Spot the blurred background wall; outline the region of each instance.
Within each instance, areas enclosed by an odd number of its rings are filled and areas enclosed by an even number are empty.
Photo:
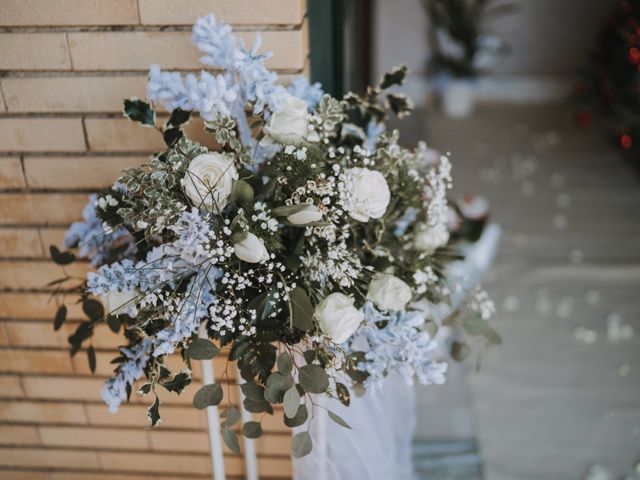
[[[164,145],[157,131],[132,124],[121,115],[123,99],[133,96],[144,98],[148,67],[155,62],[167,69],[191,71],[200,69],[199,53],[190,43],[190,27],[198,16],[213,12],[251,42],[257,29],[262,31],[263,49],[275,51],[268,64],[284,78],[307,71],[308,42],[305,0],[1,0],[0,9],[0,479],[150,479],[160,472],[170,473],[167,478],[210,478],[209,447],[204,413],[191,407],[192,389],[180,397],[164,395],[164,425],[155,432],[146,432],[146,400],[134,400],[112,416],[100,399],[101,384],[114,368],[109,363],[123,339],[104,326],[97,329],[94,345],[98,353],[97,375],[90,375],[85,351],[70,358],[67,339],[83,316],[79,308],[71,308],[68,322],[56,333],[51,322],[57,306],[49,302],[50,281],[60,277],[62,272],[48,258],[49,244],[60,245],[68,223],[79,219],[88,194],[113,182],[123,168],[144,162],[148,154]],[[274,416],[267,435],[258,441],[260,475],[266,477],[289,476],[289,436]],[[227,455],[227,474],[241,479],[244,466],[240,456]],[[190,135],[206,143],[201,123],[195,119],[189,125]],[[89,266],[75,263],[69,274],[84,275]]]
[[[508,44],[511,51],[491,68],[491,76],[482,80],[479,100],[512,100],[524,102],[556,101],[565,97],[581,67],[585,64],[586,56],[593,43],[593,39],[607,14],[615,4],[615,0],[512,0],[508,2],[501,0],[494,4],[509,3],[514,5],[515,13],[486,22],[487,32],[501,36]],[[373,77],[377,78],[398,63],[407,63],[412,73],[406,88],[418,102],[424,99],[426,87],[425,72],[429,55],[428,36],[429,20],[420,0],[375,0],[373,18]]]

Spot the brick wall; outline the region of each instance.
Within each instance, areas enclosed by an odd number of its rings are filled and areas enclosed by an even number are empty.
[[[144,97],[147,67],[152,63],[179,70],[198,70],[198,52],[190,43],[190,26],[198,16],[211,12],[230,23],[249,41],[260,29],[266,49],[275,51],[269,63],[286,80],[289,75],[304,72],[307,66],[306,1],[296,0],[0,0],[0,479],[91,479],[211,478],[204,413],[189,406],[195,386],[179,397],[165,394],[162,426],[153,432],[145,431],[145,403],[135,399],[113,416],[99,400],[100,385],[111,371],[110,361],[121,338],[100,327],[93,342],[98,351],[98,371],[91,375],[83,352],[72,358],[68,355],[66,339],[81,316],[77,308],[71,307],[70,323],[54,333],[51,324],[56,305],[49,303],[46,283],[60,274],[47,258],[48,244],[59,244],[67,224],[78,219],[88,193],[112,182],[124,167],[141,163],[151,151],[162,146],[155,132],[131,124],[120,115],[123,97]],[[257,442],[260,474],[264,477],[289,477],[289,437],[280,417],[266,417],[263,422],[266,435]],[[243,477],[243,458],[227,452],[226,467],[230,476]],[[191,135],[201,138],[199,121],[190,122]],[[84,274],[89,266],[81,264],[72,266],[73,273]]]

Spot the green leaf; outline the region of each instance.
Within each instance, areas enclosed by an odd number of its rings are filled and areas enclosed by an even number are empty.
[[[67,309],[65,305],[61,305],[63,306],[60,306],[56,313],[54,320],[54,331],[58,331],[66,320],[67,313]]]
[[[291,373],[293,366],[293,362],[291,357],[288,352],[284,351],[278,356],[277,361],[277,367],[279,372],[283,375],[288,375]]]
[[[331,411],[327,410],[328,416],[336,423],[341,426],[345,428],[351,429],[350,425],[338,415],[335,413]]]
[[[308,412],[307,408],[305,404],[301,404],[298,409],[294,417],[289,419],[285,414],[284,418],[284,422],[287,427],[291,428],[299,426],[303,424],[307,421],[308,416]]]
[[[140,395],[144,395],[142,396],[149,394],[152,390],[152,384],[150,383],[144,383],[139,389],[138,387],[137,393]]]
[[[288,295],[291,303],[293,319],[292,320],[294,326],[302,330],[307,331],[311,330],[313,327],[313,322],[314,308],[305,290],[300,287],[295,287]]]
[[[413,103],[406,95],[402,94],[387,94],[387,102],[391,110],[400,118],[401,118],[407,115],[412,111],[413,107]]]
[[[285,392],[283,400],[284,404],[284,412],[287,418],[294,418],[299,408],[301,397],[296,386],[294,385],[289,389]]]
[[[481,335],[485,337],[491,344],[502,344],[502,339],[500,336],[495,330],[491,328],[489,324],[478,315],[473,317],[465,319],[463,323],[463,327],[467,333],[474,336]]]
[[[453,342],[451,346],[451,356],[457,361],[464,361],[468,356],[470,352],[469,346],[464,342]]]
[[[220,416],[225,419],[224,424],[225,426],[230,427],[237,423],[241,419],[241,415],[239,411],[235,407],[231,406],[222,412]]]
[[[67,265],[71,263],[75,260],[75,255],[71,252],[66,251],[62,252],[54,245],[50,245],[49,249],[51,257],[54,262],[59,265]]]
[[[401,85],[404,81],[408,70],[406,65],[401,65],[393,68],[391,72],[388,72],[383,75],[379,84],[379,89],[384,90],[394,85]]]
[[[238,440],[236,433],[230,430],[229,427],[225,426],[222,431],[223,435],[223,439],[228,448],[234,453],[239,454],[240,452],[240,448]]]
[[[191,111],[185,110],[179,109],[181,108],[177,108],[172,111],[170,116],[167,122],[167,125],[174,126],[179,126],[189,121],[191,115]]]
[[[326,373],[322,367],[313,364],[311,365],[305,365],[299,369],[299,380],[300,384],[305,391],[311,393],[323,393],[328,389],[329,381]]]
[[[255,439],[261,437],[263,432],[260,422],[250,421],[243,424],[242,432],[245,437],[251,439]]]
[[[156,395],[154,403],[149,407],[147,411],[147,415],[150,421],[150,426],[153,427],[159,423],[161,419],[159,412],[160,400],[158,396]]]
[[[308,431],[298,433],[292,437],[292,454],[294,458],[300,458],[305,456],[311,452],[313,446],[311,437]]]
[[[197,391],[193,398],[193,406],[199,409],[203,409],[209,406],[215,406],[219,404],[223,397],[223,391],[220,384],[214,383],[216,384],[209,384],[202,387]]]
[[[276,217],[287,217],[291,215],[299,212],[307,208],[309,206],[305,203],[295,205],[287,206],[282,206],[271,209],[271,214]]]
[[[123,114],[131,120],[142,124],[143,125],[154,127],[155,125],[155,112],[149,103],[135,98],[124,100],[124,105]]]
[[[264,387],[251,382],[247,382],[240,385],[241,390],[245,397],[252,400],[260,401],[264,401]]]
[[[243,180],[239,180],[234,183],[232,195],[239,200],[242,204],[252,204],[254,197],[254,191],[250,184]]]
[[[179,394],[192,382],[191,372],[186,369],[175,375],[172,379],[160,384],[164,387],[164,388],[171,392]]]
[[[96,354],[93,345],[90,345],[87,350],[87,355],[89,366],[91,373],[95,373],[96,367]]]
[[[350,404],[350,393],[347,386],[342,383],[337,382],[336,385],[336,389],[338,400],[344,405],[348,407]]]
[[[196,360],[208,360],[213,358],[219,353],[219,349],[210,341],[203,338],[199,338],[192,341],[189,346],[186,353],[189,358]]]
[[[273,404],[276,403],[281,403],[285,392],[294,385],[294,381],[292,375],[283,375],[279,372],[275,372],[270,374],[267,380],[264,396],[265,400]]]
[[[177,127],[172,127],[167,129],[163,133],[163,139],[165,143],[168,147],[173,147],[184,135],[181,129]]]
[[[89,319],[95,322],[101,320],[104,316],[104,308],[101,302],[97,300],[93,299],[85,299],[82,303],[82,309]]]
[[[270,403],[265,400],[256,400],[248,398],[244,398],[243,405],[248,412],[255,413],[260,413],[267,412],[273,415],[273,410]]]
[[[107,324],[110,329],[113,333],[118,333],[121,325],[121,321],[119,317],[117,316],[111,315],[107,315]]]

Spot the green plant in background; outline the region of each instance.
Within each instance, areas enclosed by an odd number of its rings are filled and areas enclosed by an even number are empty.
[[[485,20],[509,13],[514,9],[512,4],[490,5],[492,0],[421,0],[431,20],[430,37],[430,45],[432,52],[429,66],[429,70],[434,73],[445,73],[455,77],[472,78],[476,77],[479,73],[487,59],[484,55],[495,55],[507,52],[507,44],[498,37],[485,35],[482,33]]]

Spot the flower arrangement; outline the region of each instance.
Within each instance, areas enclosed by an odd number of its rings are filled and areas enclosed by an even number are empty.
[[[193,29],[193,42],[204,54],[202,61],[219,72],[183,75],[151,67],[147,94],[152,103],[137,99],[125,100],[124,116],[147,127],[157,129],[168,147],[151,157],[146,165],[125,170],[113,186],[91,197],[81,221],[70,226],[64,244],[78,253],[51,247],[52,260],[63,266],[84,257],[96,268],[79,284],[67,275],[55,282],[57,296],[77,292],[87,318],[69,338],[72,355],[85,346],[91,368],[95,370],[96,356],[91,341],[95,325],[105,321],[114,332],[123,331],[127,344],[121,347],[113,376],[103,384],[102,397],[113,413],[134,391],[152,398],[148,413],[151,427],[161,421],[158,388],[179,394],[192,381],[191,362],[211,359],[223,349],[242,376],[243,408],[250,412],[273,414],[273,405],[284,404],[284,423],[290,427],[302,426],[313,417],[314,395],[328,395],[348,406],[352,394],[379,385],[390,372],[424,384],[443,384],[448,364],[435,358],[433,337],[438,326],[429,313],[430,306],[445,303],[456,288],[446,277],[447,264],[460,257],[456,243],[477,237],[487,217],[468,218],[446,198],[451,185],[451,160],[421,144],[414,151],[399,146],[397,131],[385,131],[384,122],[389,112],[403,117],[411,111],[411,100],[387,89],[403,82],[406,67],[396,68],[363,95],[349,94],[339,100],[323,94],[320,87],[298,77],[285,89],[264,65],[266,55],[258,53],[259,38],[250,50],[233,36],[230,27],[211,16],[199,19]],[[234,453],[240,450],[235,427],[242,417],[219,382],[200,387],[192,401],[196,408],[221,405],[223,439]],[[460,324],[469,335],[499,343],[499,338],[487,323],[494,306],[481,290],[471,297],[466,314],[453,315],[447,322]],[[197,111],[216,146],[207,148],[185,136],[182,128]],[[292,454],[303,456],[313,447],[307,430],[293,436]],[[166,357],[179,351],[186,368],[171,372],[165,363]],[[260,422],[249,421],[239,431],[249,439],[261,436]],[[54,328],[59,329],[67,316],[64,304],[56,312]],[[153,105],[163,105],[169,112],[165,122],[160,123]],[[337,414],[329,414],[339,424],[349,427]]]

